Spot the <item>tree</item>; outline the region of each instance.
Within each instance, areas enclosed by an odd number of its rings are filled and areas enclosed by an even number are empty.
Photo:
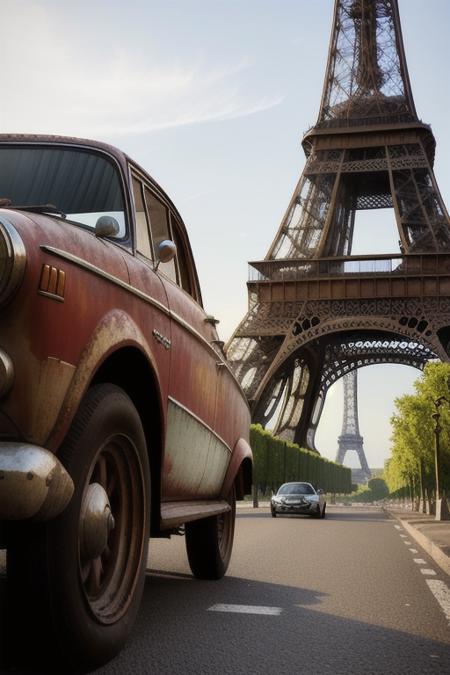
[[[376,500],[382,499],[388,496],[389,490],[385,481],[381,478],[373,478],[368,481],[368,488],[372,491],[373,499]]]
[[[424,504],[426,492],[430,497],[435,485],[434,448],[434,424],[432,415],[435,411],[434,401],[443,396],[449,399],[449,404],[440,406],[442,432],[441,437],[441,471],[443,487],[449,489],[450,479],[450,396],[447,384],[450,377],[450,364],[431,362],[425,366],[423,374],[414,384],[416,392],[414,395],[405,395],[395,400],[396,411],[391,419],[392,431],[392,454],[385,467],[384,477],[391,492],[395,491],[408,485],[412,499],[420,496]]]

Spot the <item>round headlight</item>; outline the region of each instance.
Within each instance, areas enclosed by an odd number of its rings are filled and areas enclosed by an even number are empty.
[[[25,248],[22,240],[16,229],[7,221],[3,217],[0,220],[0,305],[5,303],[13,294],[19,286],[22,280],[25,268],[26,258]]]

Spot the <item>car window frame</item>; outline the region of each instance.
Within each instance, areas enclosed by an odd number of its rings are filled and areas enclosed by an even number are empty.
[[[181,243],[184,256],[186,262],[191,292],[185,289],[182,284],[182,277],[178,257],[178,251],[174,259],[176,276],[176,281],[164,273],[164,263],[158,267],[158,272],[161,272],[166,280],[174,284],[192,300],[193,300],[203,309],[202,297],[196,268],[189,240],[184,223],[171,201],[153,180],[135,165],[129,164],[130,193],[132,200],[133,232],[133,249],[134,255],[152,265],[156,265],[157,259],[151,228],[151,224],[145,194],[145,188],[167,209],[168,221],[168,231],[173,242],[174,230]],[[137,237],[136,206],[134,196],[133,180],[139,181],[146,210],[146,221],[153,254],[153,261],[137,250]]]
[[[203,307],[201,299],[200,289],[195,265],[189,242],[185,233],[179,223],[178,219],[171,209],[169,212],[171,224],[172,236],[176,233],[174,241],[177,247],[177,254],[176,258],[178,275],[179,282],[178,283],[179,288],[196,301],[199,305]],[[181,267],[178,252],[180,242],[182,253],[185,261],[190,290],[186,289],[182,283]],[[178,237],[179,243],[176,240]]]
[[[103,237],[109,241],[127,250],[132,244],[133,233],[131,211],[131,207],[127,182],[124,173],[122,165],[114,155],[103,148],[95,147],[85,144],[73,142],[56,141],[49,141],[43,140],[38,142],[34,142],[29,140],[10,140],[1,140],[0,145],[4,146],[26,148],[58,148],[68,150],[73,150],[81,152],[100,156],[106,161],[113,165],[118,174],[119,182],[124,210],[125,236],[120,238],[112,236]],[[63,218],[54,213],[54,217],[61,218],[67,223],[95,235],[94,229],[83,223],[71,219],[67,217]]]
[[[155,264],[155,258],[152,234],[151,231],[147,206],[145,199],[144,184],[140,177],[132,173],[130,186],[131,188],[131,193],[133,200],[134,239],[134,250],[135,256],[145,261],[154,266]],[[149,246],[151,257],[149,257],[142,251],[138,249],[138,229],[136,215],[137,213],[134,186],[134,181],[138,182],[141,194],[141,199],[143,204],[148,238]]]
[[[170,213],[168,205],[161,199],[157,196],[154,190],[152,190],[148,182],[144,181],[142,185],[143,189],[144,201],[146,208],[148,228],[149,228],[151,238],[154,261],[156,262],[160,259],[156,250],[155,233],[152,227],[152,216],[151,218],[149,199],[146,193],[149,193],[149,197],[163,207],[165,214],[165,219],[167,231],[167,235],[166,239],[160,239],[160,243],[167,239],[173,242],[173,236],[170,219]],[[176,254],[167,264],[164,263],[157,268],[168,279],[179,286],[179,273]],[[167,271],[168,267],[166,266],[173,262],[174,279]]]

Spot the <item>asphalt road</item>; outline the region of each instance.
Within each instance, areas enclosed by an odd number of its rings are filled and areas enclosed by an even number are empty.
[[[196,581],[190,576],[182,537],[176,537],[169,541],[151,541],[150,566],[138,622],[124,651],[112,662],[95,672],[99,675],[152,674],[300,674],[325,673],[348,675],[450,673],[450,615],[445,616],[445,602],[440,604],[429,588],[436,582],[444,582],[450,589],[450,580],[418,545],[408,539],[405,531],[380,510],[328,507],[327,519],[321,520],[289,516],[272,519],[267,509],[239,509],[233,558],[227,576],[219,582]]]

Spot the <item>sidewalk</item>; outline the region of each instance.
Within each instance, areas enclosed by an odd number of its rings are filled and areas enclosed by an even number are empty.
[[[384,510],[401,523],[410,536],[416,540],[445,572],[450,576],[450,521],[436,521],[433,516],[410,511],[384,507]]]

